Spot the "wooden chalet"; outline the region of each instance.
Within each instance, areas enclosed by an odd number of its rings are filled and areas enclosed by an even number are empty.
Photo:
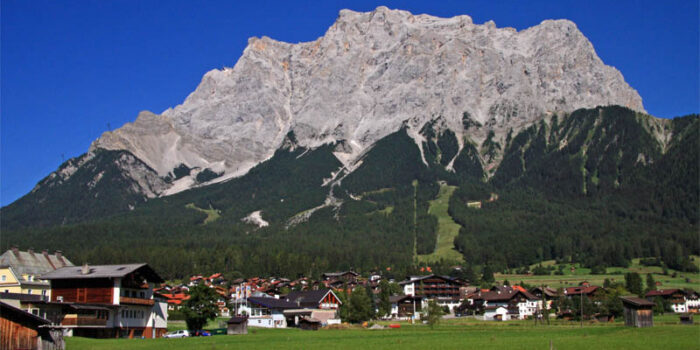
[[[347,283],[352,283],[357,282],[357,278],[359,277],[359,274],[353,271],[345,271],[341,272],[334,272],[321,274],[324,281],[339,281]]]
[[[420,313],[423,308],[423,303],[425,298],[421,296],[399,295],[397,296],[390,296],[389,300],[391,304],[391,317],[397,319],[409,319],[414,315]]]
[[[44,350],[63,349],[65,348],[62,331],[51,327],[49,320],[42,318],[0,301],[0,349],[40,349]]]
[[[54,324],[63,328],[66,335],[93,337],[138,337],[153,338],[162,336],[167,331],[167,301],[154,296],[153,289],[156,283],[160,283],[164,280],[146,264],[125,264],[123,265],[103,265],[61,268],[41,276],[41,278],[50,281],[52,291],[50,299],[45,302],[37,302],[34,306],[40,308],[40,316],[47,318]]]
[[[679,289],[662,289],[660,290],[652,290],[647,292],[645,296],[647,300],[654,302],[655,298],[661,298],[667,300],[670,304],[673,312],[678,313],[684,313],[689,312],[686,296],[686,291]]]
[[[581,297],[581,294],[591,300],[597,299],[601,297],[604,292],[603,287],[585,284],[584,285],[573,287],[566,287],[563,291],[565,296],[569,299],[576,297]]]
[[[653,308],[655,305],[653,302],[633,296],[620,297],[622,301],[624,309],[625,325],[633,327],[653,327]]]
[[[485,292],[479,291],[471,296],[473,304],[479,308],[485,310],[484,318],[488,320],[496,320],[523,319],[535,315],[542,307],[541,300],[520,286],[496,286]]]
[[[460,304],[461,295],[460,290],[466,284],[460,280],[445,276],[432,274],[423,276],[410,276],[405,280],[398,283],[403,287],[405,295],[415,296],[419,296],[436,301],[439,305],[448,307],[452,310]]]

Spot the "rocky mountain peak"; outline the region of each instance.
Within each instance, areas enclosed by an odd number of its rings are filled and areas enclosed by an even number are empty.
[[[381,7],[370,12],[340,11],[338,18],[323,36],[314,41],[295,44],[283,43],[266,37],[251,38],[236,66],[206,73],[197,89],[181,104],[158,115],[146,112],[140,114],[136,121],[103,135],[92,144],[91,149],[128,150],[164,177],[181,164],[191,168],[206,168],[223,175],[213,181],[219,181],[243,174],[255,165],[268,158],[281,146],[287,134],[292,130],[300,147],[315,147],[326,143],[343,141],[343,147],[336,155],[347,166],[376,141],[407,124],[413,136],[429,121],[442,116],[444,127],[453,131],[461,143],[465,136],[479,141],[492,131],[500,138],[511,128],[516,131],[549,114],[568,112],[581,108],[616,104],[644,112],[642,100],[615,68],[605,65],[597,56],[591,44],[572,22],[565,20],[547,20],[534,27],[519,31],[512,28],[499,28],[491,21],[478,25],[468,16],[442,18]],[[480,128],[465,129],[465,117]]]

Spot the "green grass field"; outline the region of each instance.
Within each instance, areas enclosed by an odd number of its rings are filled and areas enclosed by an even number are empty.
[[[561,322],[549,326],[535,325],[528,321],[498,322],[485,322],[466,319],[447,320],[432,330],[427,326],[402,324],[400,329],[371,330],[358,328],[314,331],[304,331],[296,329],[263,329],[249,328],[249,335],[231,336],[219,336],[183,339],[91,339],[74,337],[65,339],[68,349],[223,349],[359,349],[369,347],[373,350],[380,349],[463,349],[467,348],[484,349],[550,349],[550,341],[553,349],[632,349],[636,350],[651,349],[700,349],[700,326],[688,326],[658,322],[655,327],[642,329],[625,327],[619,322],[611,324],[587,324],[581,329],[577,323]]]
[[[190,203],[185,206],[187,208],[196,210],[204,213],[208,216],[207,217],[204,222],[204,224],[209,224],[207,223],[213,222],[220,218],[220,214],[219,211],[212,208],[208,209],[203,209],[195,206],[194,203]]]
[[[681,272],[669,269],[667,275],[663,275],[662,267],[652,266],[644,266],[639,264],[639,259],[634,259],[628,268],[616,267],[607,268],[605,274],[592,275],[590,269],[581,267],[577,264],[564,264],[564,275],[542,275],[538,276],[532,275],[510,274],[495,274],[495,278],[500,281],[506,279],[512,284],[522,281],[531,285],[547,285],[553,288],[575,285],[583,281],[587,281],[592,284],[601,285],[606,278],[618,282],[624,282],[624,274],[628,272],[638,272],[644,280],[647,273],[651,273],[655,281],[660,282],[659,289],[678,288],[685,288],[700,289],[700,274]],[[542,266],[557,266],[553,260],[542,262]],[[693,256],[695,263],[700,265],[700,257]],[[573,265],[575,271],[570,271]],[[535,268],[533,264],[530,269]]]
[[[436,216],[438,220],[438,230],[436,250],[432,254],[416,256],[416,261],[428,263],[442,259],[461,263],[463,259],[462,255],[454,249],[454,238],[458,235],[460,227],[451,217],[448,213],[449,200],[453,193],[456,187],[442,184],[439,193],[435,200],[430,201],[429,214]]]

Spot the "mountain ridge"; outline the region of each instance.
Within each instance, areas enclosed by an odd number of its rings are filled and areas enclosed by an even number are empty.
[[[289,131],[294,131],[302,146],[311,148],[330,142],[344,140],[347,146],[336,155],[346,166],[375,142],[407,123],[420,148],[422,142],[418,132],[425,124],[438,117],[443,117],[445,126],[458,136],[468,134],[480,144],[491,130],[501,139],[510,129],[517,130],[548,114],[617,103],[644,112],[641,99],[617,70],[604,64],[597,56],[591,44],[572,22],[565,20],[545,20],[540,25],[519,31],[509,28],[497,28],[492,21],[478,26],[467,16],[441,18],[380,7],[371,12],[342,11],[326,33],[314,41],[293,44],[276,41],[267,37],[252,38],[234,67],[207,72],[198,87],[181,104],[158,115],[148,112],[141,112],[136,121],[114,131],[106,132],[91,145],[90,149],[128,150],[164,177],[181,164],[194,168],[208,169],[222,175],[215,182],[242,175],[255,165],[271,157]],[[463,118],[465,112],[473,122],[488,126],[479,132],[464,130]],[[158,195],[168,195],[190,187],[182,180],[179,186],[173,186]]]

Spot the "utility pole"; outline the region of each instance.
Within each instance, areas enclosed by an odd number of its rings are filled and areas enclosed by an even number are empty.
[[[584,316],[583,309],[583,287],[580,292],[581,294],[580,300],[581,318],[581,329],[583,326],[583,314]]]

